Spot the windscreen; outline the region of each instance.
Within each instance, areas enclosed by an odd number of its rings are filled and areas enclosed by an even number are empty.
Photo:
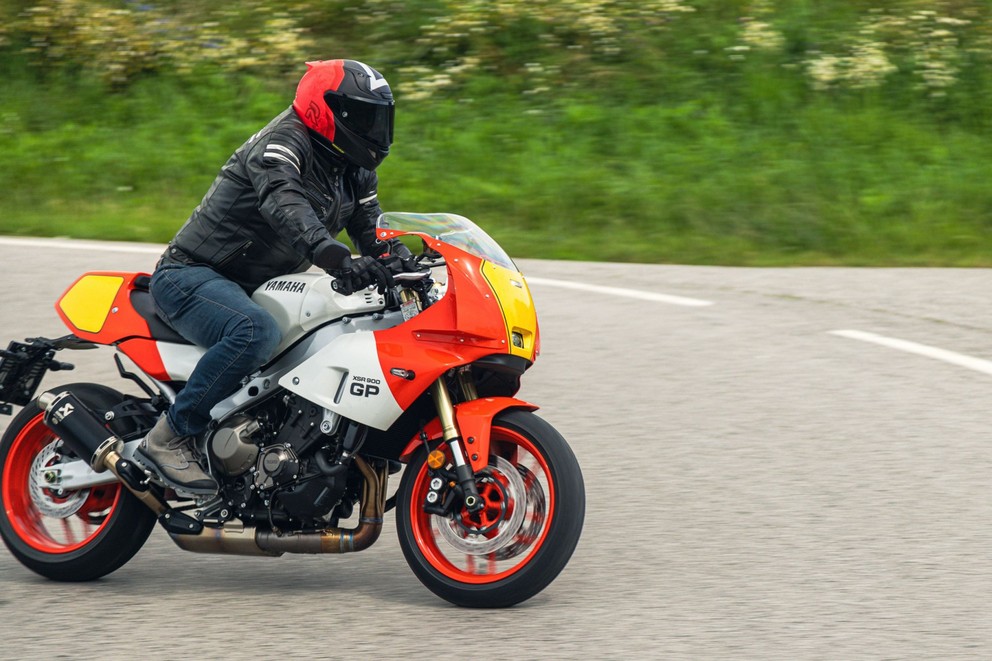
[[[519,271],[510,258],[496,241],[470,220],[459,215],[443,213],[430,214],[402,213],[389,212],[380,216],[376,227],[409,233],[421,233],[445,242],[476,256],[513,271]]]

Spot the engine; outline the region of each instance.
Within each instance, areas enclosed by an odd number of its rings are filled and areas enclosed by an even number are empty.
[[[221,492],[227,505],[243,521],[267,522],[271,526],[305,529],[319,529],[337,525],[337,519],[350,516],[361,483],[339,461],[345,448],[356,449],[356,436],[362,435],[362,428],[294,395],[287,395],[280,399],[272,400],[226,421],[208,440],[210,462],[222,481]]]

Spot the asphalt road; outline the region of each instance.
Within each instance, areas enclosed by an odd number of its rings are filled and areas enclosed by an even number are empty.
[[[538,303],[544,354],[527,376],[520,396],[541,405],[540,413],[568,438],[584,470],[587,492],[586,528],[572,562],[552,585],[525,605],[503,611],[468,611],[441,602],[418,583],[399,551],[391,513],[379,544],[357,555],[266,559],[196,555],[180,551],[158,530],[132,562],[103,580],[83,585],[58,584],[35,577],[0,548],[0,658],[353,658],[564,658],[783,659],[992,658],[992,516],[992,445],[987,424],[992,376],[963,366],[829,333],[850,328],[992,360],[991,272],[985,270],[747,269],[522,261]],[[57,248],[54,244],[0,243],[0,340],[64,333],[52,307],[60,292],[85,269],[150,270],[154,254]],[[611,292],[563,288],[542,278],[702,299],[713,305],[688,307]],[[79,371],[63,376],[119,382],[107,352],[79,354]]]

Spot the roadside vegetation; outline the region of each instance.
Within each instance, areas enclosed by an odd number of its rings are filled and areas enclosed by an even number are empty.
[[[396,144],[380,171],[380,197],[386,210],[456,212],[474,219],[519,257],[716,264],[992,265],[992,7],[984,0],[411,0],[355,0],[213,3],[173,0],[116,3],[109,0],[6,0],[0,7],[0,233],[167,241],[190,213],[231,151],[290,102],[305,59],[348,57],[364,60],[386,74],[398,99]]]

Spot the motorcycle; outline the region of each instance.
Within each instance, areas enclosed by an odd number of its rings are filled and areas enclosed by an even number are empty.
[[[368,549],[380,536],[385,512],[394,509],[401,551],[418,579],[439,597],[464,607],[507,607],[529,599],[550,584],[566,566],[580,538],[586,500],[580,467],[562,435],[534,412],[538,407],[515,397],[522,376],[541,352],[535,307],[525,280],[501,247],[469,219],[450,214],[385,213],[377,223],[377,236],[383,241],[406,236],[423,244],[414,268],[395,274],[396,286],[382,294],[371,288],[343,296],[330,275],[306,272],[271,279],[251,296],[277,319],[284,337],[271,359],[211,411],[213,423],[196,441],[199,459],[220,485],[215,496],[194,495],[170,488],[132,460],[135,448],[182,387],[204,350],[189,343],[156,315],[146,273],[86,272],[64,292],[55,309],[72,334],[10,343],[0,359],[0,412],[12,414],[12,405],[22,406],[0,441],[0,536],[18,561],[41,576],[60,581],[88,581],[114,572],[138,552],[157,521],[181,549],[195,552],[272,556],[288,553],[346,553]],[[125,394],[100,383],[72,383],[34,397],[45,373],[74,367],[56,359],[57,352],[89,349],[109,345],[120,376],[136,384],[142,395]],[[397,490],[388,498],[388,477],[402,471]]]

